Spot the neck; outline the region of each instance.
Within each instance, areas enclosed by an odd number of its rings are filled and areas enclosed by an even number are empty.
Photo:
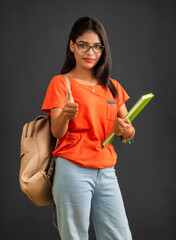
[[[92,68],[91,70],[89,69],[82,69],[77,67],[73,69],[72,69],[69,74],[70,76],[71,77],[77,79],[84,80],[85,82],[94,83],[96,80],[94,76],[94,72]]]

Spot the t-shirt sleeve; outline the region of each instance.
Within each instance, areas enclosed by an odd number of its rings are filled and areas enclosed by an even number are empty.
[[[115,85],[118,93],[117,102],[118,108],[119,108],[130,98],[129,96],[124,89],[119,83],[118,81],[115,81]]]
[[[48,87],[43,103],[42,107],[42,111],[50,115],[50,110],[55,107],[62,108],[64,107],[66,100],[66,92],[67,90],[66,83],[65,79],[62,78],[58,76],[55,76],[51,81]]]

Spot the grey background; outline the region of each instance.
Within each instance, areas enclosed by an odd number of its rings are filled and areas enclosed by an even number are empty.
[[[116,167],[118,178],[121,188],[132,233],[135,240],[176,240],[176,208],[175,173],[176,169],[175,156],[175,101],[176,79],[176,5],[175,1],[129,0],[73,1],[63,0],[7,0],[0,3],[1,32],[0,44],[1,52],[1,82],[0,86],[1,112],[1,190],[0,198],[1,202],[1,210],[0,239],[5,240],[16,239],[20,240],[59,239],[58,233],[52,225],[52,212],[51,207],[36,207],[20,190],[18,178],[20,163],[20,140],[22,128],[24,123],[32,120],[41,113],[41,107],[48,84],[53,76],[59,74],[65,57],[65,49],[69,33],[74,21],[83,16],[96,17],[102,22],[107,32],[111,49],[113,64],[112,76],[118,80],[132,98],[126,103],[129,110],[141,95],[151,92],[156,96],[134,122],[136,130],[135,145],[123,146],[118,139],[114,145],[118,153],[118,159]],[[95,240],[92,224],[90,230],[90,239]]]

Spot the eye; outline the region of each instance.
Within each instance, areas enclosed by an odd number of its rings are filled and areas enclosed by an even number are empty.
[[[89,46],[85,44],[80,44],[78,45],[82,48],[87,48]]]
[[[100,45],[95,45],[94,48],[97,49],[101,49],[103,47]]]

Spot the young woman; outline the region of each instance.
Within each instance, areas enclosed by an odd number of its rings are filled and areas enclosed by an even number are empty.
[[[55,157],[55,172],[53,186],[53,195],[57,210],[57,217],[60,235],[62,240],[88,240],[89,219],[91,214],[97,240],[130,240],[132,239],[123,203],[114,168],[117,156],[115,152],[112,143],[103,148],[101,144],[113,129],[115,134],[122,137],[125,144],[134,137],[135,130],[128,119],[122,120],[127,113],[125,102],[129,98],[126,92],[117,81],[109,77],[111,68],[111,60],[110,51],[106,34],[103,26],[98,20],[84,17],[76,21],[70,33],[67,48],[66,60],[61,72],[69,78],[71,85],[71,92],[66,86],[66,81],[63,75],[55,76],[50,83],[46,95],[42,108],[42,110],[51,116],[51,129],[53,136],[60,140],[58,147],[53,153]],[[66,94],[68,97],[66,101]]]

